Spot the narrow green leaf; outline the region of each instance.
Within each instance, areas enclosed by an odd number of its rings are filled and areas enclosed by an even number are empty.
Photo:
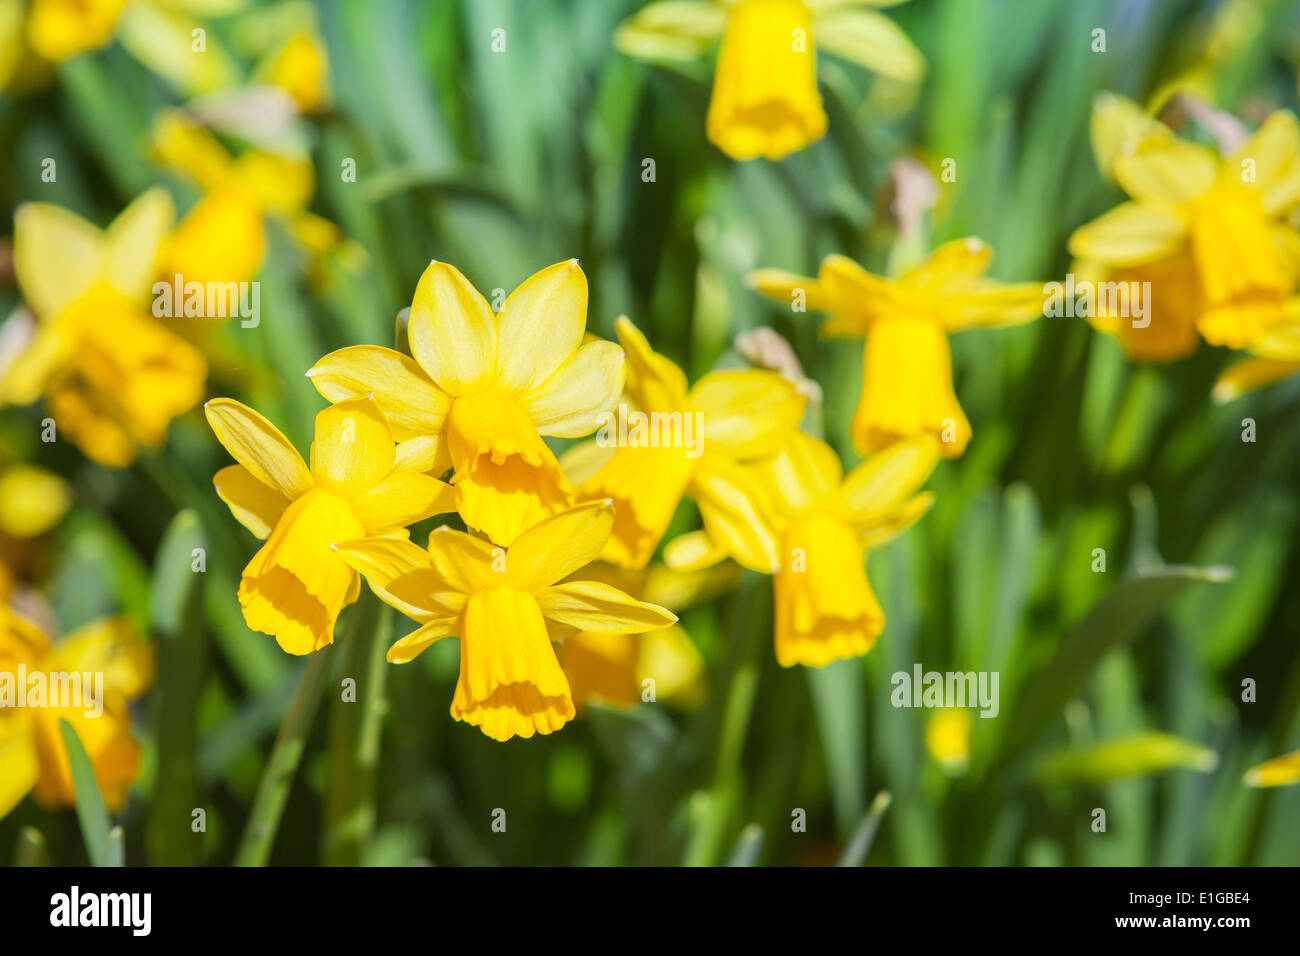
[[[15,848],[14,865],[18,867],[40,867],[49,865],[46,842],[43,833],[34,827],[26,826],[20,830]]]
[[[861,866],[869,853],[884,816],[893,800],[889,791],[881,791],[873,800],[869,809],[852,838],[846,846],[836,865],[845,867]]]
[[[59,719],[59,727],[69,756],[76,800],[76,810],[84,842],[92,866],[109,866],[110,838],[110,820],[89,758],[76,731],[66,719]]]
[[[1097,784],[1122,778],[1183,768],[1207,773],[1217,767],[1218,759],[1214,751],[1177,736],[1161,732],[1141,732],[1101,743],[1087,748],[1070,748],[1057,751],[1044,758],[1038,766],[1038,776],[1045,781],[1079,782]]]
[[[764,833],[762,827],[757,824],[750,824],[743,829],[727,863],[728,867],[750,867],[756,865],[764,843]]]

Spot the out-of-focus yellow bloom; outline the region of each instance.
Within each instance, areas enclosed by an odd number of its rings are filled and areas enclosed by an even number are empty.
[[[1300,783],[1300,750],[1298,750],[1269,760],[1250,768],[1244,776],[1244,784],[1254,787],[1266,787],[1289,786]]]
[[[711,371],[688,390],[685,373],[675,363],[651,349],[644,335],[624,316],[615,327],[628,359],[627,385],[623,404],[597,435],[596,446],[613,451],[607,461],[579,486],[580,499],[612,498],[617,512],[614,530],[600,558],[628,569],[645,567],[663,536],[682,497],[689,494],[697,500],[706,526],[721,546],[746,547],[746,518],[733,514],[724,479],[715,474],[729,462],[752,460],[772,453],[798,428],[807,400],[795,384],[768,369]],[[634,432],[633,415],[647,416],[641,434]]]
[[[555,732],[576,714],[570,686],[552,647],[548,626],[608,633],[635,634],[668,627],[677,617],[663,608],[635,600],[618,589],[598,581],[560,581],[593,560],[613,528],[614,514],[611,501],[585,503],[550,517],[520,534],[509,549],[495,548],[485,540],[443,526],[431,533],[427,552],[406,541],[388,538],[351,541],[337,546],[341,557],[365,576],[378,596],[422,625],[389,648],[389,661],[409,662],[439,638],[455,634],[461,636],[460,674],[451,709],[452,717],[479,727],[488,736],[500,740]]]
[[[0,602],[6,600],[13,590],[18,578],[33,559],[35,540],[55,525],[66,513],[72,500],[68,484],[57,475],[35,465],[20,463],[4,467],[0,472]]]
[[[731,466],[726,478],[736,512],[749,516],[754,549],[735,556],[752,569],[774,574],[776,658],[782,666],[818,666],[869,652],[884,625],[884,615],[866,577],[863,552],[890,540],[926,512],[933,501],[930,493],[916,493],[940,458],[936,440],[925,436],[894,444],[844,476],[838,457],[827,444],[799,431],[776,454],[749,467]],[[664,554],[668,565],[682,569],[702,566],[712,559],[706,532],[694,532],[672,541]]]
[[[358,597],[359,578],[332,548],[335,543],[371,535],[405,536],[405,525],[452,509],[451,488],[434,477],[401,469],[389,428],[375,402],[364,399],[341,402],[317,414],[310,469],[284,435],[263,416],[238,402],[225,398],[208,401],[204,411],[217,438],[239,464],[222,468],[213,479],[218,494],[244,526],[266,542],[243,570],[238,593],[246,623],[251,629],[273,635],[284,651],[301,656],[331,644],[338,612]]]
[[[926,733],[927,748],[932,758],[950,775],[958,775],[964,772],[969,763],[972,718],[968,709],[960,708],[944,708],[935,712],[927,722]]]
[[[5,89],[18,67],[24,55],[23,32],[23,0],[0,0],[0,90]]]
[[[572,505],[572,490],[554,455],[540,436],[581,437],[597,430],[600,415],[614,403],[623,385],[623,350],[601,339],[584,342],[588,282],[576,260],[568,260],[539,271],[518,287],[495,316],[483,297],[455,267],[432,262],[419,281],[410,310],[407,334],[413,358],[379,346],[355,346],[329,354],[307,373],[322,395],[333,402],[373,394],[402,444],[398,458],[417,470],[440,474],[453,467],[458,509],[466,524],[507,546],[529,526]]]
[[[923,58],[903,32],[885,15],[833,0],[663,0],[650,4],[618,28],[614,42],[627,54],[645,59],[698,59],[721,36],[721,44],[707,119],[707,137],[729,156],[741,160],[762,156],[775,161],[819,139],[826,131],[827,119],[816,84],[816,48],[821,48],[892,79],[911,84],[918,83],[926,71]]]
[[[328,104],[329,96],[329,76],[327,55],[321,39],[313,32],[301,31],[296,33],[267,59],[258,72],[258,78],[282,88],[291,96],[303,113],[316,113]]]
[[[6,705],[0,708],[0,818],[30,792],[46,808],[69,806],[76,802],[70,763],[58,724],[60,719],[67,720],[77,732],[87,752],[107,807],[114,812],[125,806],[127,790],[138,771],[141,748],[132,738],[128,702],[140,696],[154,680],[153,647],[139,638],[127,618],[107,618],[86,625],[53,645],[37,625],[0,605],[0,701]],[[33,676],[39,674],[46,690],[38,703],[32,698]],[[25,695],[26,706],[16,707],[16,700],[4,700],[7,692]],[[91,700],[97,691],[98,675],[102,675],[102,700]],[[77,687],[81,699],[63,697]],[[27,674],[27,686],[17,686],[21,673]]]
[[[626,634],[584,630],[564,639],[557,649],[558,658],[569,680],[575,705],[580,709],[585,701],[594,700],[617,706],[628,706],[644,699],[652,681],[654,701],[690,707],[698,702],[703,690],[703,660],[680,623],[670,627],[633,637]],[[609,565],[594,565],[580,572],[582,577],[603,582],[648,603],[670,608],[677,612],[734,586],[738,578],[738,566],[728,562],[698,571],[679,572],[658,563],[634,572]]]
[[[61,61],[81,52],[104,45],[111,39],[126,0],[30,0],[27,22],[28,41],[38,54],[51,61]]]
[[[155,121],[154,148],[161,162],[189,176],[205,193],[169,237],[163,250],[159,273],[167,280],[178,274],[187,282],[239,282],[253,280],[265,256],[265,223],[275,217],[311,252],[321,251],[320,229],[327,230],[326,249],[339,240],[335,226],[304,210],[314,191],[314,168],[306,156],[289,156],[250,148],[234,159],[213,136],[178,110],[166,110]]]
[[[1150,299],[1161,306],[1153,311],[1149,328],[1123,331],[1121,340],[1135,357],[1163,360],[1187,354],[1196,344],[1188,329],[1190,323],[1209,344],[1249,348],[1282,320],[1295,283],[1300,235],[1282,220],[1300,204],[1300,126],[1291,112],[1279,111],[1230,155],[1221,159],[1207,147],[1158,134],[1128,146],[1113,158],[1113,175],[1132,199],[1077,230],[1070,239],[1071,254],[1112,274],[1111,279],[1152,281]],[[1100,328],[1111,331],[1119,319],[1102,316]]]
[[[833,313],[820,329],[825,336],[865,336],[862,393],[850,429],[857,450],[865,455],[918,435],[935,435],[946,458],[961,456],[971,436],[971,427],[954,393],[948,334],[972,327],[997,327],[1027,322],[1042,315],[1045,298],[1041,283],[1004,284],[983,277],[993,259],[990,247],[979,239],[969,238],[946,243],[925,261],[896,280],[873,275],[845,257],[834,255],[824,259],[816,279],[775,270],[758,270],[748,280],[763,294],[788,306],[801,303],[808,309]]]
[[[1288,324],[1270,332],[1248,350],[1252,356],[1232,363],[1222,372],[1213,387],[1212,396],[1215,401],[1222,403],[1234,400],[1246,392],[1267,386],[1300,372],[1300,323],[1300,314],[1300,301],[1293,299],[1287,306]]]
[[[21,205],[15,216],[14,262],[20,289],[38,320],[29,340],[0,372],[0,404],[30,404],[42,395],[60,433],[67,434],[89,457],[104,465],[120,467],[133,462],[138,444],[155,449],[163,443],[170,421],[201,400],[207,368],[203,355],[153,317],[147,307],[158,249],[172,218],[172,203],[163,189],[152,189],[137,199],[103,232],[61,207],[40,203]]]

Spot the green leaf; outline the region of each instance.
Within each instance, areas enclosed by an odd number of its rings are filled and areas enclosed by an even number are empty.
[[[155,561],[150,612],[150,630],[157,644],[158,668],[155,696],[157,723],[158,771],[149,811],[146,838],[152,861],[163,866],[192,866],[198,862],[198,839],[191,829],[191,814],[197,803],[196,765],[197,707],[202,679],[205,639],[201,612],[203,572],[194,570],[196,548],[206,550],[206,539],[197,513],[184,509],[172,520],[161,541]]]
[[[764,835],[762,827],[757,824],[750,824],[743,829],[727,863],[728,867],[750,867],[756,865],[764,843]]]
[[[841,833],[847,833],[855,820],[861,816],[866,802],[867,728],[865,688],[861,664],[859,660],[842,660],[821,668],[805,668],[824,754],[836,818]]]
[[[1182,768],[1208,772],[1217,767],[1218,759],[1214,751],[1177,736],[1161,732],[1141,732],[1084,748],[1067,748],[1048,755],[1039,763],[1038,776],[1045,781],[1079,782],[1096,784],[1122,778]]]
[[[851,838],[836,865],[846,867],[861,866],[869,853],[882,820],[892,801],[892,797],[889,791],[881,791],[874,799],[866,815]]]
[[[76,731],[66,719],[59,719],[59,727],[69,757],[76,799],[76,811],[88,857],[92,865],[97,867],[114,865],[110,862],[113,850],[110,844],[110,820],[89,758]]]
[[[1023,692],[1013,711],[1002,755],[1004,762],[1014,756],[1060,714],[1066,703],[1081,687],[1107,653],[1133,639],[1160,615],[1171,600],[1193,582],[1218,583],[1229,580],[1234,573],[1231,568],[1220,566],[1199,567],[1178,565],[1150,569],[1120,582],[1091,609],[1061,644],[1053,658],[1037,672],[1026,678]]]

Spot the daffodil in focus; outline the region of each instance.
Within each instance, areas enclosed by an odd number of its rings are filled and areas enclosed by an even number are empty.
[[[267,222],[280,221],[294,238],[311,253],[319,254],[336,245],[340,238],[335,226],[305,210],[315,188],[315,170],[306,154],[283,154],[260,149],[246,149],[235,159],[211,133],[178,110],[162,111],[155,124],[154,147],[159,161],[191,178],[204,192],[166,241],[158,274],[167,282],[178,274],[184,282],[221,283],[250,281],[255,277],[265,256]]]
[[[1135,326],[1129,317],[1100,316],[1099,328],[1119,334],[1126,349],[1136,358],[1164,361],[1190,353],[1197,346],[1196,334],[1211,344],[1246,349],[1285,320],[1286,308],[1300,270],[1300,236],[1285,218],[1300,205],[1300,126],[1291,112],[1279,111],[1270,116],[1257,132],[1223,158],[1207,147],[1159,133],[1133,143],[1130,138],[1109,162],[1115,178],[1132,199],[1077,230],[1070,239],[1070,252],[1089,268],[1103,270],[1111,281],[1151,282],[1149,326]],[[1121,129],[1110,140],[1132,136]]]
[[[558,730],[576,714],[572,691],[552,645],[553,636],[583,630],[627,635],[667,628],[677,617],[664,608],[638,601],[614,587],[597,581],[563,580],[595,559],[615,521],[612,502],[589,502],[553,515],[523,532],[508,549],[445,526],[431,533],[427,552],[405,540],[383,537],[340,543],[338,555],[363,574],[379,597],[422,625],[398,641],[387,652],[390,662],[408,662],[444,636],[460,636],[460,673],[451,708],[452,717],[479,727],[486,735],[500,741]]]
[[[614,41],[626,54],[647,59],[695,60],[721,39],[706,125],[708,139],[733,158],[742,160],[762,156],[775,161],[823,137],[828,122],[817,86],[816,50],[821,49],[859,64],[891,80],[914,85],[924,76],[925,61],[906,35],[883,13],[832,0],[662,0],[649,4],[619,28]]]
[[[581,437],[597,430],[600,415],[614,404],[623,386],[623,351],[615,344],[599,340],[584,341],[587,303],[587,280],[576,260],[567,260],[535,273],[507,297],[499,314],[494,314],[484,298],[455,267],[432,262],[419,281],[410,310],[407,335],[413,357],[379,346],[355,346],[329,354],[307,373],[322,395],[333,402],[373,394],[402,444],[400,455],[409,467],[439,475],[452,467],[458,510],[465,523],[501,545],[509,545],[527,528],[573,504],[573,490],[542,436]]]
[[[862,391],[851,425],[851,437],[859,453],[867,454],[919,435],[936,436],[944,457],[960,457],[971,437],[971,426],[954,393],[948,334],[970,328],[999,327],[1027,322],[1042,315],[1045,297],[1041,283],[1004,284],[983,277],[992,261],[992,249],[978,238],[966,238],[944,244],[922,263],[895,280],[871,274],[846,257],[834,255],[824,259],[816,279],[765,268],[750,275],[749,282],[763,294],[783,304],[833,313],[820,329],[828,337],[865,337]]]
[[[681,623],[632,637],[622,633],[584,630],[563,639],[557,647],[558,659],[569,680],[573,699],[580,712],[584,703],[593,699],[612,706],[628,706],[644,700],[688,707],[698,702],[704,689],[703,660]],[[727,561],[698,571],[679,572],[657,563],[636,571],[596,563],[578,573],[582,578],[606,583],[641,600],[680,612],[737,584],[740,568]]]
[[[1249,786],[1262,788],[1267,787],[1290,786],[1300,783],[1300,751],[1295,751],[1269,760],[1248,769],[1243,781]]]
[[[374,402],[364,399],[341,402],[317,414],[309,467],[282,433],[260,414],[236,401],[222,398],[206,403],[205,414],[217,438],[238,463],[219,470],[213,480],[218,494],[244,526],[265,543],[243,570],[238,595],[248,627],[274,636],[282,649],[296,655],[308,654],[332,643],[335,622],[342,608],[358,598],[359,578],[332,548],[335,543],[371,535],[405,537],[405,525],[452,509],[451,488],[433,477],[401,469],[388,425]]]
[[[807,399],[795,384],[774,371],[738,369],[710,372],[688,389],[685,373],[675,363],[651,349],[644,335],[624,316],[615,325],[628,360],[625,400],[605,421],[593,444],[565,456],[566,467],[581,459],[600,464],[581,483],[578,494],[581,499],[611,498],[617,511],[614,530],[600,558],[628,569],[647,565],[683,496],[690,495],[698,502],[704,522],[720,546],[750,550],[747,516],[734,512],[725,477],[718,474],[732,462],[752,460],[773,453],[799,426]]]
[[[159,248],[174,213],[165,190],[153,189],[140,196],[103,232],[67,210],[45,203],[23,204],[15,214],[14,263],[20,289],[36,320],[16,330],[0,363],[0,404],[26,405],[43,396],[59,436],[66,435],[92,459],[107,466],[122,467],[134,461],[137,446],[161,447],[171,420],[195,405],[202,397],[207,370],[203,355],[150,314],[149,299]]]
[[[126,618],[100,619],[73,632],[54,645],[36,624],[0,605],[0,818],[31,792],[40,805],[50,809],[74,805],[75,796],[70,763],[58,723],[66,719],[77,732],[87,752],[106,805],[111,812],[121,810],[140,766],[141,748],[132,736],[128,703],[141,695],[154,680],[154,648],[140,638]]]
[[[823,666],[836,660],[867,654],[885,625],[884,615],[866,576],[863,554],[905,530],[931,507],[932,495],[918,492],[939,459],[938,442],[927,436],[900,442],[872,456],[845,477],[838,457],[828,444],[799,431],[775,454],[751,466],[731,468],[726,478],[736,509],[752,516],[753,551],[737,553],[737,560],[751,569],[774,574],[776,658],[782,666]],[[664,554],[668,565],[683,570],[705,566],[713,557],[708,531],[690,533],[672,541]]]

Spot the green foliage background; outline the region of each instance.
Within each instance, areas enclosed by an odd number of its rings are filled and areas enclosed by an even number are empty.
[[[375,666],[372,641],[404,623],[372,617],[328,652],[331,669],[271,861],[474,864],[833,862],[851,841],[879,790],[893,795],[866,860],[873,864],[1293,864],[1300,860],[1300,788],[1257,792],[1240,783],[1246,767],[1300,746],[1300,551],[1296,536],[1299,379],[1216,408],[1208,390],[1229,354],[1211,347],[1168,367],[1138,368],[1081,320],[1046,319],[1018,329],[964,332],[954,340],[956,387],[976,434],[963,460],[942,463],[931,482],[938,504],[914,529],[870,557],[869,571],[889,623],[871,654],[818,671],[778,668],[772,656],[770,581],[747,575],[737,593],[685,613],[684,623],[708,660],[710,695],[685,715],[650,704],[629,712],[596,709],[558,734],[500,745],[448,717],[458,649],[443,641],[411,666]],[[887,215],[888,162],[906,153],[958,165],[931,222],[930,241],[979,234],[996,249],[995,275],[1011,281],[1060,278],[1068,233],[1120,199],[1098,176],[1087,138],[1091,98],[1104,89],[1140,98],[1200,57],[1217,4],[1187,0],[917,0],[888,11],[923,51],[931,68],[914,105],[857,67],[823,56],[819,76],[831,126],[824,140],[781,163],[729,161],[703,138],[712,62],[665,69],[617,53],[610,38],[637,0],[467,0],[456,2],[325,0],[318,4],[337,104],[316,126],[317,210],[370,254],[364,274],[330,266],[323,298],[308,292],[293,247],[276,235],[262,275],[262,325],[222,330],[231,361],[214,365],[210,391],[248,400],[305,449],[320,399],[302,375],[323,353],[350,343],[391,344],[394,320],[431,257],[455,263],[480,289],[512,288],[539,267],[576,255],[590,278],[589,331],[608,337],[624,312],[694,378],[723,360],[736,333],[766,324],[788,337],[826,394],[824,434],[853,463],[846,432],[860,382],[860,343],[817,339],[815,317],[776,308],[743,286],[744,273],[761,265],[812,273],[823,255],[839,251],[883,272],[897,237]],[[304,664],[244,626],[235,596],[237,577],[256,545],[215,496],[210,477],[227,459],[196,411],[174,424],[167,448],[123,472],[91,466],[70,444],[41,445],[36,408],[0,415],[7,442],[74,481],[76,506],[56,531],[44,582],[64,630],[121,607],[151,629],[162,657],[158,684],[137,709],[147,768],[120,823],[128,863],[229,863]],[[57,201],[102,224],[161,174],[144,148],[152,115],[175,95],[117,46],[65,63],[54,86],[29,99],[0,99],[0,202],[6,222],[23,200]],[[949,779],[926,753],[924,711],[891,707],[889,676],[920,661],[927,670],[999,670],[1002,714],[976,724],[971,768]],[[1249,41],[1216,68],[1217,106],[1258,119],[1260,105],[1295,108],[1300,3],[1254,1]],[[1217,751],[1216,770],[1166,769],[1154,743],[1092,768],[1066,754],[1054,775],[1037,772],[1046,754],[1157,730]],[[74,813],[46,814],[27,801],[0,823],[0,859],[34,826],[56,863],[88,860]],[[341,673],[380,683],[384,705],[379,741],[357,738],[357,718],[330,705]],[[327,800],[375,774],[374,838],[356,841]],[[186,565],[195,541],[208,548],[208,570],[196,587]],[[190,808],[207,808],[207,834],[189,833]],[[44,156],[59,157],[58,183],[39,181]],[[1107,809],[1108,832],[1091,833],[1092,807]],[[1258,681],[1258,703],[1241,703],[1242,679]],[[1090,52],[1093,28],[1107,29],[1108,52]],[[493,28],[507,29],[507,53],[490,52]],[[1092,573],[1093,548],[1107,549],[1108,572]],[[793,809],[807,810],[808,833],[791,832]],[[491,832],[493,809],[507,810],[507,833]],[[1244,417],[1257,421],[1258,442],[1242,443]],[[338,176],[347,157],[357,161],[357,183]],[[657,161],[654,183],[640,178],[645,157]]]

